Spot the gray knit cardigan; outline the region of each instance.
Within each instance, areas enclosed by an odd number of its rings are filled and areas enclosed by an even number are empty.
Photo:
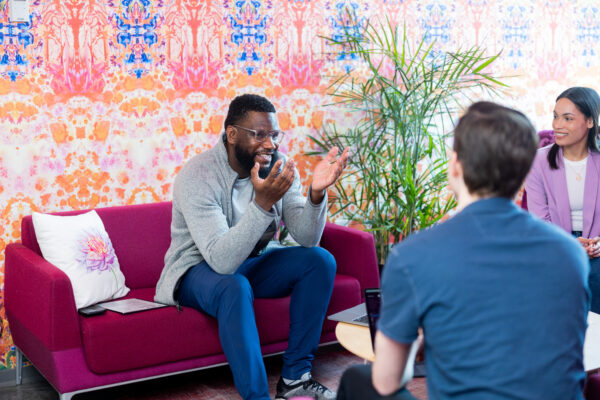
[[[292,186],[269,213],[252,201],[249,205],[245,213],[236,225],[232,227],[233,215],[231,198],[234,183],[239,175],[230,167],[224,142],[220,139],[214,147],[195,156],[184,165],[176,177],[173,187],[173,202],[171,230],[171,244],[165,256],[165,265],[156,288],[155,301],[166,304],[176,304],[174,293],[181,278],[189,268],[205,260],[212,269],[221,274],[233,274],[241,264],[247,258],[272,222],[278,227],[282,218],[292,237],[302,246],[311,247],[319,243],[325,225],[327,197],[317,206],[302,195],[302,189],[297,170]]]

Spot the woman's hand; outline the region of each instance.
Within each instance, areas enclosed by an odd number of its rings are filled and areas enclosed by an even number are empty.
[[[593,238],[578,238],[579,242],[583,245],[590,259],[596,258],[600,257],[600,237]]]
[[[594,258],[600,257],[600,237],[596,237],[594,238],[590,238],[588,244],[589,249],[588,251],[588,255],[591,259]]]

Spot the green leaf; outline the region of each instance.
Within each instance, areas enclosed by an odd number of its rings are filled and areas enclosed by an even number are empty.
[[[354,126],[342,128],[340,122],[324,127],[322,132],[308,136],[313,146],[306,154],[322,156],[331,146],[349,147],[353,150],[346,171],[334,186],[334,194],[330,199],[330,209],[334,215],[363,224],[375,236],[378,259],[384,263],[389,250],[391,238],[395,242],[410,235],[415,231],[435,224],[455,206],[455,199],[447,194],[447,145],[445,141],[449,136],[458,112],[476,96],[486,93],[492,95],[507,86],[487,69],[498,59],[499,53],[488,57],[484,48],[476,46],[444,53],[437,51],[436,42],[429,43],[424,36],[412,48],[406,25],[400,27],[392,24],[386,15],[385,21],[367,21],[359,38],[353,29],[356,24],[355,15],[348,13],[349,25],[340,39],[324,38],[332,54],[341,47],[357,56],[355,67],[349,71],[329,78],[328,91],[333,99],[330,105],[354,115],[358,121]]]

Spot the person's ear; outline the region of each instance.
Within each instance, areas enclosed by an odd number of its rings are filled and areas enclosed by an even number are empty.
[[[453,150],[449,160],[448,170],[448,174],[454,178],[456,178],[462,175],[462,166],[460,162],[457,157],[457,153]]]
[[[230,125],[228,125],[225,132],[226,133],[227,143],[231,144],[235,144],[237,140],[238,131],[237,130],[234,126]]]
[[[594,123],[593,118],[588,118],[587,121],[587,128],[590,129],[594,127]]]

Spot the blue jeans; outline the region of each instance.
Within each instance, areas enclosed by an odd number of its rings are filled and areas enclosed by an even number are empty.
[[[590,260],[590,272],[588,280],[588,284],[590,289],[591,294],[591,298],[590,311],[596,313],[600,313],[600,258],[595,258]]]
[[[331,295],[336,267],[335,260],[331,254],[322,248],[289,247],[270,251],[244,261],[233,275],[217,274],[205,261],[193,267],[183,276],[178,293],[178,300],[181,305],[196,308],[218,319],[220,340],[234,377],[235,386],[243,399],[270,399],[266,373],[263,361],[253,307],[253,298],[277,298],[291,294],[290,311],[290,321],[288,347],[283,356],[282,376],[289,379],[298,379],[312,367],[311,363],[318,345],[325,315]]]
[[[588,279],[588,284],[591,294],[590,311],[597,313],[600,313],[600,258],[590,259],[590,271]],[[573,231],[572,234],[575,238],[581,237],[582,235],[581,231]]]

